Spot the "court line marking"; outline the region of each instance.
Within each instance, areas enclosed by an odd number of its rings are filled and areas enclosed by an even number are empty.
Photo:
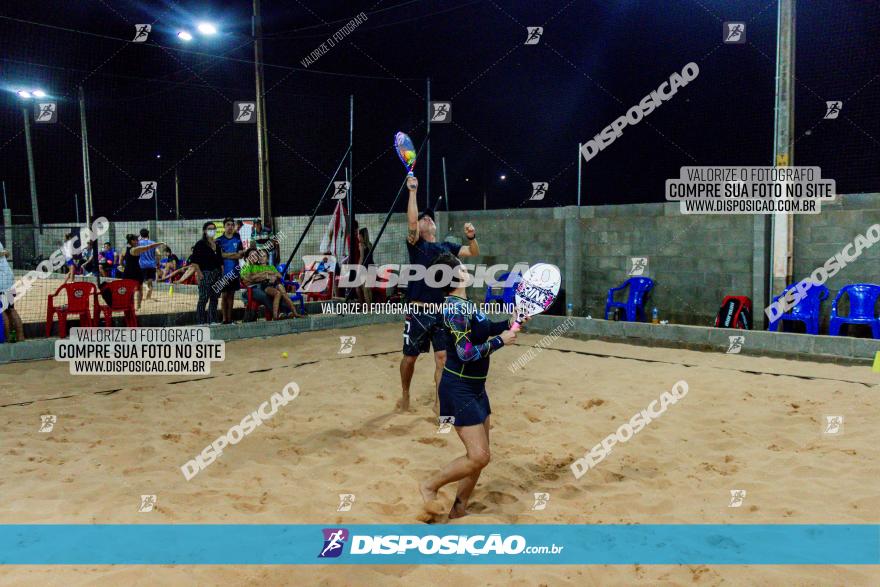
[[[375,353],[359,355],[352,355],[341,357],[336,357],[307,361],[290,365],[282,365],[254,371],[249,371],[246,373],[254,373],[270,371],[275,369],[296,368],[319,363],[325,361],[344,360],[365,357],[373,357],[398,353],[401,351],[394,350]],[[108,396],[120,391],[124,391],[130,389],[122,387],[113,389],[47,398],[43,398],[8,404],[0,405],[0,408],[23,406],[27,406],[35,403],[75,397],[85,396],[90,393],[94,395],[103,395]],[[224,374],[213,375],[192,379],[174,381],[163,383],[166,385],[174,385],[184,383],[201,381],[223,377],[237,376],[243,373],[222,373]]]
[[[547,347],[542,350],[550,350],[606,358],[612,358],[632,360],[641,362],[658,363],[683,366],[684,367],[702,367],[714,369],[735,371],[748,374],[763,375],[768,375],[782,377],[790,377],[808,380],[822,380],[858,384],[871,388],[876,387],[880,384],[874,384],[858,381],[821,377],[759,371],[716,366],[712,365],[683,363],[656,359],[639,358],[582,351]]]

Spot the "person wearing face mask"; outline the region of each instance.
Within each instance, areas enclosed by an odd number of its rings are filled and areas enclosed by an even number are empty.
[[[196,308],[197,324],[209,324],[218,322],[217,310],[219,295],[219,291],[215,291],[214,285],[221,278],[223,263],[221,247],[215,242],[216,232],[216,225],[212,222],[206,222],[203,226],[202,238],[193,246],[191,258],[192,266],[196,267],[197,274],[202,274],[198,286],[199,295]]]

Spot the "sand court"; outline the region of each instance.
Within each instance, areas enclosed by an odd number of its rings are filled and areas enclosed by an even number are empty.
[[[415,373],[412,412],[397,413],[400,326],[395,324],[227,342],[226,362],[214,363],[211,376],[97,377],[69,376],[67,363],[40,361],[0,366],[0,413],[3,429],[0,524],[172,523],[177,524],[339,524],[450,523],[445,516],[425,517],[416,486],[431,470],[464,451],[454,433],[441,434],[432,411],[432,372],[423,356]],[[517,344],[494,354],[488,389],[492,405],[492,459],[472,497],[472,513],[455,524],[876,524],[880,519],[877,386],[880,376],[866,368],[559,338],[514,374],[507,367],[542,337],[524,333]],[[295,577],[310,584],[407,584],[453,580],[463,584],[626,584],[639,580],[671,585],[686,584],[876,584],[880,576],[876,567],[688,566],[566,566],[386,567],[357,565],[337,567],[62,567],[48,570],[21,566],[3,568],[0,584],[43,584],[48,575],[63,584],[148,584],[154,579],[181,584],[260,580],[268,584],[287,584]],[[687,381],[689,393],[577,480],[569,465],[681,380]],[[187,482],[179,468],[292,381],[300,387],[298,396]],[[826,415],[844,415],[843,433],[823,434]],[[340,335],[358,336],[351,354],[339,354]],[[140,495],[157,495],[154,511],[139,513]],[[533,510],[536,491],[551,495],[545,510]],[[56,416],[52,432],[39,432],[42,414]],[[340,494],[356,496],[350,511],[338,512]],[[732,489],[747,491],[740,507],[729,507]],[[451,505],[451,488],[444,488],[440,498]]]

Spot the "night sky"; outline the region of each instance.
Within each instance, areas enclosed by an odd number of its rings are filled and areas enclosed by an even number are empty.
[[[432,99],[452,101],[452,124],[432,125],[431,200],[442,194],[441,157],[445,156],[451,209],[482,209],[484,191],[489,208],[573,205],[576,201],[578,143],[589,139],[692,60],[700,67],[700,76],[583,166],[583,193],[585,205],[664,201],[664,179],[677,176],[681,165],[772,165],[776,18],[776,3],[763,0],[444,1],[430,0],[355,2],[264,0],[263,5],[267,113],[273,211],[276,216],[310,213],[348,144],[348,96],[355,96],[354,191],[356,212],[387,212],[405,172],[390,146],[396,130],[405,130],[419,145],[426,134],[426,78],[430,77]],[[153,202],[137,200],[140,180],[159,180],[160,218],[173,218],[174,167],[180,172],[182,217],[255,216],[258,212],[256,126],[233,124],[233,101],[254,99],[253,45],[250,36],[251,2],[243,0],[174,2],[113,0],[45,1],[5,3],[0,12],[0,179],[5,180],[16,223],[25,223],[31,211],[19,88],[42,88],[59,102],[58,124],[33,125],[35,162],[42,222],[71,222],[75,217],[74,195],[84,193],[76,85],[85,89],[95,212],[117,221],[153,218]],[[863,0],[811,0],[798,2],[795,165],[819,165],[842,193],[880,191],[880,4]],[[306,69],[300,62],[361,11],[368,19]],[[722,21],[746,21],[747,44],[722,45]],[[840,119],[823,121],[826,99],[844,101]],[[529,201],[533,180],[551,183],[544,202]],[[199,19],[217,23],[221,34],[206,38],[194,30]],[[147,43],[131,43],[137,24],[153,24]],[[525,45],[527,25],[545,27],[538,45]],[[427,159],[423,157],[415,166],[425,192]],[[196,36],[189,44],[175,36],[184,27]]]

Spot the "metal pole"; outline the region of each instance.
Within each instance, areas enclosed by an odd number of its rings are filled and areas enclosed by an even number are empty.
[[[178,169],[179,168],[175,167],[175,219],[178,220],[180,219],[179,208],[179,176]]]
[[[153,235],[153,239],[158,237],[158,223],[159,219],[158,202],[158,180],[156,183],[155,190],[153,195],[154,203],[155,214],[156,228],[156,234]]]
[[[7,194],[6,189],[6,185],[5,181],[2,181],[3,200],[4,204],[3,208],[8,210]]]
[[[78,96],[80,115],[83,167],[85,208],[86,224],[91,223],[94,214],[91,184],[88,138],[87,129],[85,107],[84,91],[82,86],[78,87]]]
[[[348,201],[349,218],[348,220],[350,240],[349,245],[349,264],[355,259],[359,250],[357,239],[356,223],[353,202],[353,141],[354,119],[354,96],[350,95],[349,155],[348,158],[348,167],[346,171],[346,181],[349,182]],[[364,260],[358,260],[362,263]]]
[[[262,56],[262,28],[260,10],[260,0],[253,0],[253,15],[252,32],[254,40],[257,127],[258,141],[258,173],[260,217],[264,219],[271,219],[271,199],[268,166],[268,150],[264,93],[265,95]]]
[[[578,143],[578,170],[577,193],[577,206],[580,207],[581,205],[582,181],[582,162],[581,147],[581,143]]]
[[[432,114],[430,100],[431,102],[431,85],[430,78],[427,78],[426,82],[427,88],[427,97],[426,101],[427,113],[427,133],[428,139],[426,147],[426,155],[427,163],[425,168],[426,190],[426,207],[430,207],[431,198],[430,181],[431,158],[430,141],[430,134]]]
[[[774,165],[779,166],[793,166],[794,96],[795,26],[795,0],[779,0],[778,9],[775,114],[774,143]],[[771,232],[772,236],[771,259],[772,274],[769,293],[780,292],[792,281],[793,269],[793,216],[789,213],[777,213],[772,216]]]
[[[446,169],[445,156],[441,158],[442,164],[443,179],[444,193],[444,197],[443,195],[445,201],[446,211],[449,212],[449,205],[447,180]]]
[[[80,222],[79,212],[78,199],[78,194],[74,193],[74,197],[76,214],[76,221],[78,225]]]
[[[29,177],[33,224],[35,229],[39,228],[41,234],[42,232],[38,208],[38,202],[33,153],[30,120],[30,113],[28,108],[22,108],[23,114]],[[38,245],[35,240],[35,247]]]
[[[348,206],[349,216],[347,230],[347,234],[349,242],[348,259],[348,264],[353,264],[355,258],[353,253],[356,251],[357,237],[356,231],[353,222],[352,224],[351,204],[352,198],[350,190],[346,197],[346,202]],[[345,181],[350,182],[351,175],[348,166],[345,169]],[[331,295],[332,298],[337,292],[335,286]]]

